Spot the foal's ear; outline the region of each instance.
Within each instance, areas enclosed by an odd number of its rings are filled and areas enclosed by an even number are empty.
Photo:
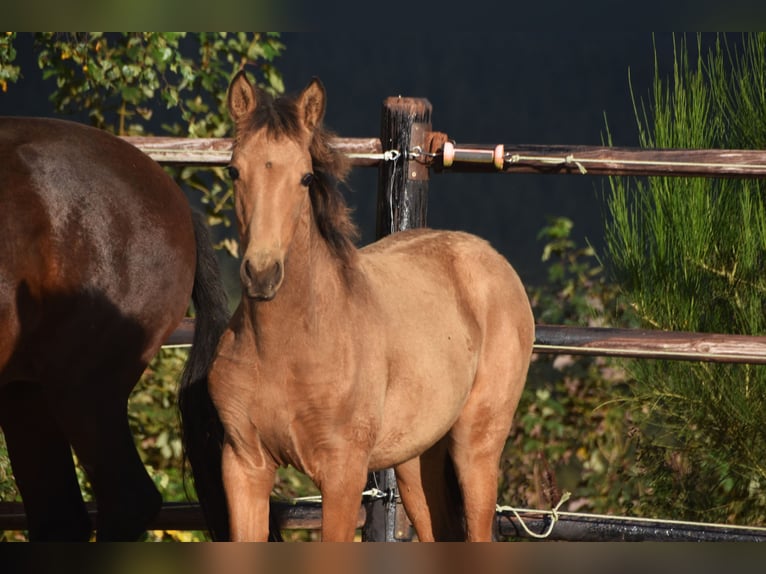
[[[305,129],[312,132],[321,124],[325,110],[326,94],[324,86],[318,78],[314,77],[307,87],[303,91],[300,95],[298,102],[298,107],[300,114],[300,118]]]
[[[248,80],[245,70],[240,70],[235,76],[231,82],[228,91],[227,104],[230,116],[236,121],[252,112],[256,108],[257,102],[257,97],[255,89]]]

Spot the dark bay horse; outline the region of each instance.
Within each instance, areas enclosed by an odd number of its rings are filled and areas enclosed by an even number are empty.
[[[329,146],[329,135],[322,126],[326,91],[317,79],[295,98],[273,99],[254,86],[241,71],[229,85],[228,106],[236,125],[236,138],[229,172],[235,189],[235,205],[242,251],[240,303],[221,340],[209,374],[209,391],[224,427],[223,476],[233,540],[265,540],[268,534],[269,496],[278,466],[290,464],[308,475],[320,489],[323,501],[322,540],[352,541],[361,497],[369,470],[394,467],[405,507],[421,541],[459,539],[492,540],[499,461],[526,378],[534,337],[533,316],[524,287],[509,263],[483,240],[465,233],[428,230],[400,232],[359,250],[353,244],[355,230],[346,205],[335,185],[347,173],[344,159]]]
[[[71,452],[72,446],[90,479],[98,507],[97,540],[129,540],[138,538],[160,507],[162,499],[139,458],[127,421],[127,399],[143,370],[184,315],[191,297],[197,312],[195,338],[187,368],[187,377],[207,364],[229,316],[216,261],[204,222],[193,214],[181,190],[158,164],[133,146],[105,132],[69,121],[27,118],[0,118],[0,423],[6,439],[15,478],[23,498],[31,540],[88,540],[93,529],[77,483]]]

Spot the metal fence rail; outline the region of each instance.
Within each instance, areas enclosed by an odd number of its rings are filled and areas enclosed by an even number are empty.
[[[534,352],[542,354],[564,354],[649,359],[659,359],[710,362],[759,364],[766,364],[766,336],[733,335],[655,330],[547,325],[537,324]],[[169,338],[165,346],[184,346],[192,344],[194,321],[186,317]]]

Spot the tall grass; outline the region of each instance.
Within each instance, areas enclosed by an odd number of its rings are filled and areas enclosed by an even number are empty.
[[[621,288],[623,298],[647,328],[760,335],[766,333],[766,194],[763,180],[711,178],[611,178],[607,204],[610,216],[607,224],[605,262]],[[641,473],[650,489],[637,506],[641,514],[756,524],[766,523],[766,368],[758,366],[635,361],[628,366],[634,379],[633,406],[641,431],[639,454]],[[641,147],[651,148],[766,148],[766,34],[745,34],[735,39],[719,36],[710,48],[705,48],[700,35],[690,47],[687,37],[673,38],[674,54],[672,73],[663,76],[656,48],[653,85],[645,100],[633,98]]]

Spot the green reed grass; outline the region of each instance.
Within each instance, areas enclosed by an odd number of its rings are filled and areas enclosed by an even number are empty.
[[[761,179],[659,178],[610,178],[605,263],[621,287],[623,298],[646,328],[758,335],[766,334],[766,187]],[[628,367],[635,382],[633,408],[639,417],[641,434],[639,465],[649,493],[637,505],[642,513],[700,520],[717,520],[763,525],[766,519],[766,367],[659,361],[632,361]],[[734,39],[719,36],[708,49],[698,34],[695,44],[674,36],[672,72],[664,74],[655,48],[653,85],[646,98],[633,99],[640,145],[646,148],[766,148],[766,34],[745,34]]]

